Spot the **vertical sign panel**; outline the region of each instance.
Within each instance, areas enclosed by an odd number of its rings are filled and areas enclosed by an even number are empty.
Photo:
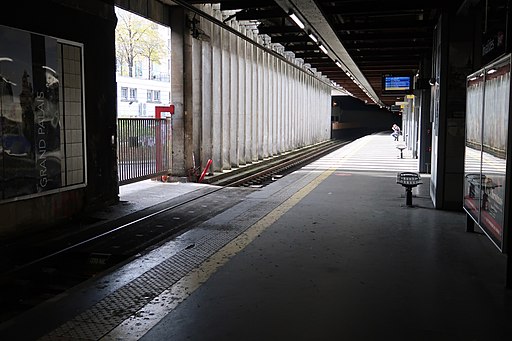
[[[33,105],[34,119],[34,142],[36,170],[35,175],[37,192],[41,192],[61,187],[61,161],[60,138],[59,79],[60,71],[58,67],[57,54],[57,40],[35,34],[31,34],[33,75],[33,93],[34,101]]]

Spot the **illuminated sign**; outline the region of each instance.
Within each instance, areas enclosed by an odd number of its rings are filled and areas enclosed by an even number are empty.
[[[383,94],[401,94],[408,93],[412,91],[412,77],[410,76],[388,75],[384,75],[382,79],[382,90]]]

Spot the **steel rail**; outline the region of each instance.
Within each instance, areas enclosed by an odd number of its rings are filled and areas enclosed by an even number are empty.
[[[260,171],[246,175],[241,175],[235,180],[228,180],[218,187],[200,195],[183,201],[168,207],[159,210],[113,228],[105,232],[100,233],[94,236],[78,242],[56,251],[23,264],[0,274],[0,276],[4,276],[13,274],[29,267],[65,253],[123,230],[131,226],[142,222],[195,201],[211,195],[228,187],[235,187],[244,185],[258,178],[271,176],[283,170],[296,166],[300,164],[304,164],[310,160],[317,158],[331,151],[339,148],[351,142],[352,141],[345,141],[338,144],[320,147],[308,150],[304,155],[300,155],[295,158],[281,162],[276,165],[270,165]]]

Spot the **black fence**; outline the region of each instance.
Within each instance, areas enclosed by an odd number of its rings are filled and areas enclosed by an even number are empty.
[[[120,185],[169,174],[172,167],[172,152],[171,123],[170,119],[140,118],[118,118],[118,176]]]

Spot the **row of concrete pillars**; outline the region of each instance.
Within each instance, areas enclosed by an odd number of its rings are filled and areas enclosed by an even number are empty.
[[[223,171],[305,146],[330,139],[331,87],[327,78],[304,64],[301,60],[285,54],[273,45],[265,46],[265,41],[248,27],[235,22],[229,23],[231,30],[181,9],[172,13],[172,101],[177,110],[173,118],[173,173],[181,174],[192,167],[192,154],[202,166],[211,158],[213,171]],[[201,8],[218,20],[223,21],[222,13],[207,4]]]

